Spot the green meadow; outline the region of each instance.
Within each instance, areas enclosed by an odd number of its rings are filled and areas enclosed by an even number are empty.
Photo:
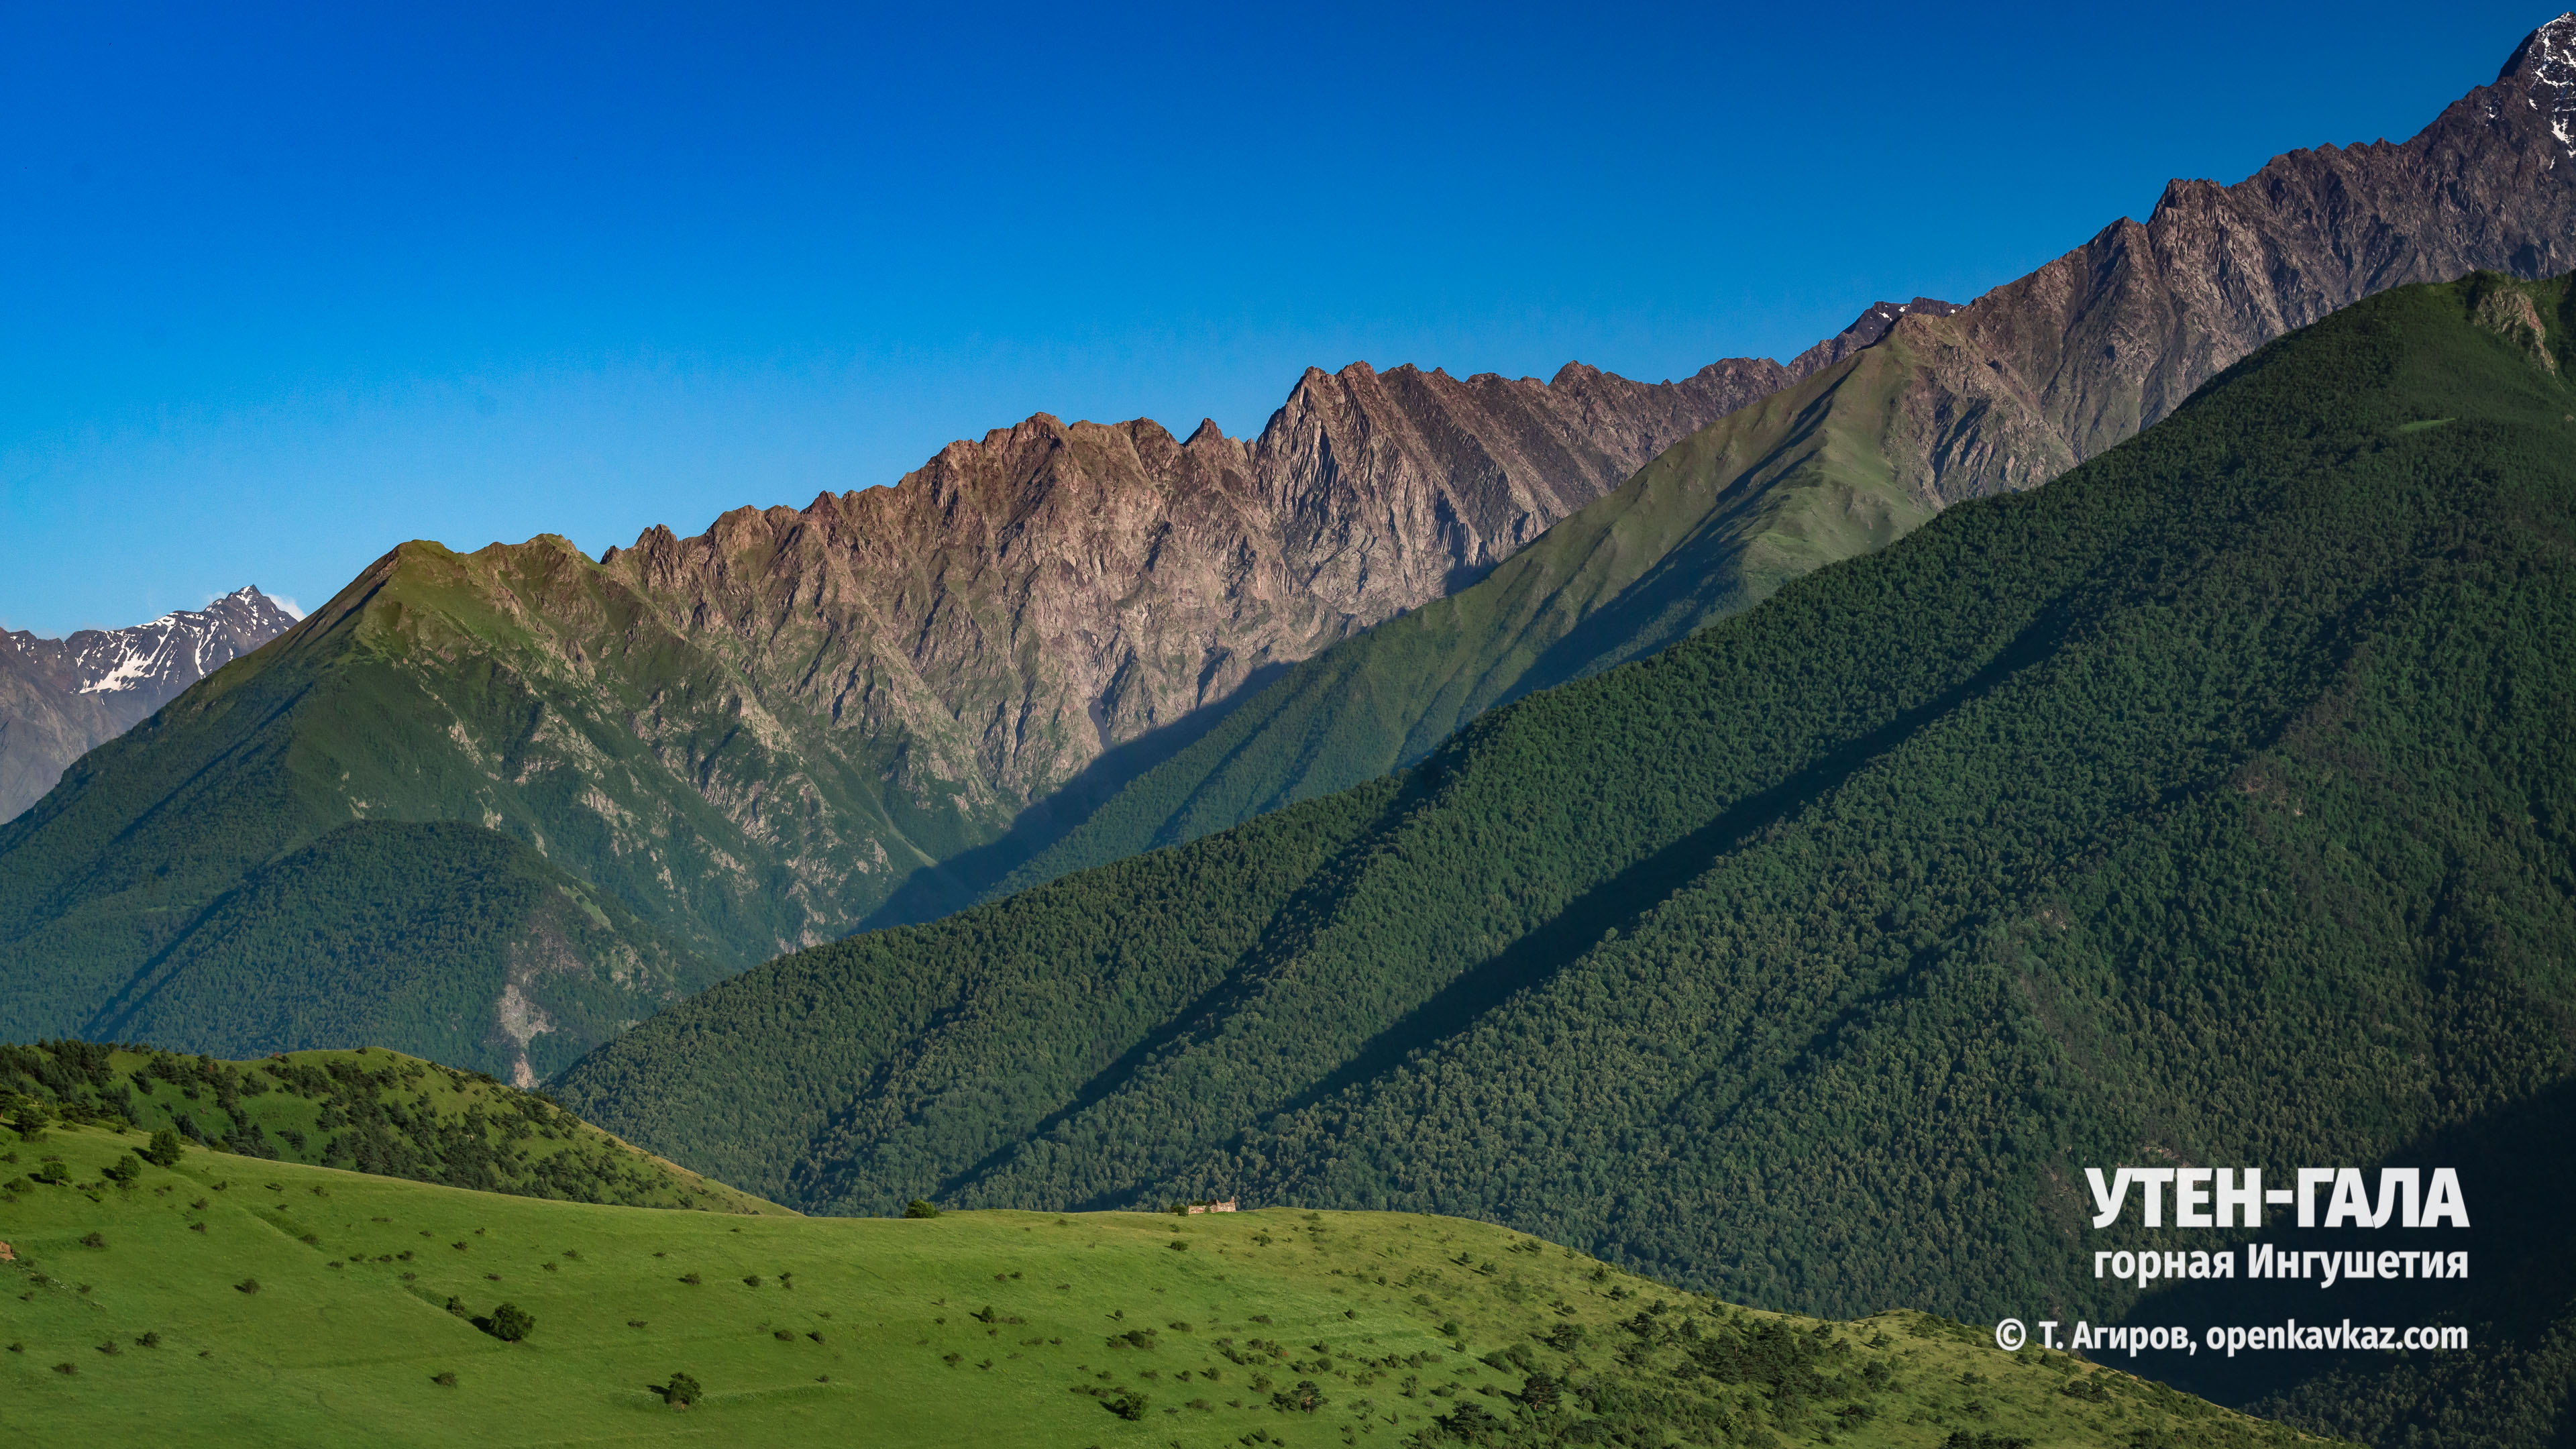
[[[1697,1443],[2006,1446],[2289,1444],[2297,1435],[2067,1355],[1995,1351],[1976,1330],[1903,1310],[1835,1324],[1733,1309],[1487,1224],[1428,1216],[1264,1210],[1227,1215],[952,1213],[929,1219],[824,1219],[663,1210],[506,1196],[191,1148],[170,1169],[128,1160],[147,1138],[111,1127],[59,1125],[0,1150],[0,1339],[0,1428],[13,1443],[514,1444],[1296,1445],[1441,1443]],[[486,1332],[506,1302],[534,1321],[517,1343]],[[703,1388],[694,1407],[673,1407],[662,1392],[681,1373]]]

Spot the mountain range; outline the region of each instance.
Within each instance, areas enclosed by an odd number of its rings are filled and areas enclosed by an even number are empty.
[[[583,1117],[702,1171],[812,1212],[882,1214],[913,1198],[1070,1211],[1222,1196],[1490,1218],[1718,1295],[1844,1318],[1899,1300],[1961,1317],[2189,1323],[2094,1275],[2087,1163],[2407,1164],[2476,1160],[2487,1236],[2445,1240],[2501,1271],[2446,1290],[2484,1366],[2365,1367],[2373,1394],[2293,1392],[2331,1361],[2255,1365],[2318,1429],[2393,1444],[2461,1420],[2535,1432],[2427,1442],[2551,1443],[2565,1421],[2576,1276],[2537,1220],[2560,1171],[2528,1134],[2576,1080],[2576,698],[2563,662],[2576,614],[2576,286],[2480,273],[2461,283],[2392,289],[2256,351],[2155,426],[2041,489],[1963,502],[1876,554],[1815,571],[1657,655],[1492,710],[1409,770],[957,914],[783,957],[669,1008],[580,1061],[554,1088]],[[2207,1250],[2258,1236],[2161,1231],[2137,1245]]]
[[[56,641],[21,631],[0,631],[0,822],[14,817],[51,789],[72,761],[143,720],[214,669],[260,646],[292,625],[296,617],[255,587],[244,587],[195,611],[176,611],[142,625],[116,630],[83,630]]]
[[[2287,153],[2235,185],[2176,180],[2152,211],[1971,302],[1882,302],[1789,362],[1734,358],[1659,384],[1569,364],[1547,381],[1361,365],[1304,374],[1257,437],[1037,417],[950,446],[895,485],[725,514],[694,538],[657,528],[594,559],[554,535],[470,552],[405,542],[300,623],[254,589],[136,630],[0,642],[0,781],[33,801],[0,827],[0,1038],[158,1042],[0,1051],[57,1108],[246,1143],[292,1131],[296,1156],[552,1195],[698,1200],[499,1077],[673,1161],[810,1213],[1135,1209],[1209,1198],[1482,1218],[1698,1293],[1847,1321],[1886,1307],[2159,1325],[2321,1307],[2310,1285],[2109,1285],[2090,1271],[2087,1164],[2461,1164],[2480,1202],[2467,1283],[2346,1285],[2338,1311],[2472,1327],[2474,1355],[2329,1354],[2154,1366],[2196,1392],[2374,1445],[2564,1444],[2576,1419],[2576,1269],[2548,1212],[2569,1187],[2548,1143],[2576,1090],[2576,691],[2576,15],[2567,15],[2410,140]],[[1659,1382],[1608,1389],[1653,1439],[1715,1422]],[[1681,1356],[1677,1384],[1714,1360],[1651,1309],[1616,1327]],[[2127,1246],[2186,1251],[2252,1239],[2155,1227]],[[301,1066],[213,1060],[369,1044]]]
[[[2199,381],[2267,338],[2381,287],[2488,267],[2522,276],[2570,261],[2576,202],[2559,136],[2558,20],[2410,142],[2290,153],[2234,187],[2177,181],[2145,225],[2121,221],[2072,254],[1971,304],[1882,303],[1788,365],[1737,358],[1675,383],[1642,384],[1571,364],[1549,382],[1355,366],[1303,377],[1257,439],[1039,418],[950,447],[895,486],[728,514],[694,539],[656,529],[594,561],[554,536],[462,554],[425,542],[397,547],[293,631],[86,758],[0,838],[0,1035],[141,1035],[234,1055],[363,1039],[531,1081],[724,973],[864,927],[932,918],[975,899],[1205,833],[1401,766],[1492,705],[1656,651],[1819,566],[1885,546],[1955,502],[2038,485],[2172,409]]]

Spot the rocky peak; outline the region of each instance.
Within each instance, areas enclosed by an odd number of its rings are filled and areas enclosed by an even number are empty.
[[[1900,319],[1910,316],[1946,317],[1963,309],[1958,305],[1920,295],[1907,303],[1875,302],[1842,331],[1800,353],[1785,369],[1792,379],[1803,379],[1881,340]]]
[[[138,703],[149,700],[145,715],[204,675],[292,627],[297,618],[256,588],[247,586],[194,611],[175,611],[142,625],[107,631],[81,630],[62,642],[65,664],[79,681],[79,693],[124,696]]]
[[[2576,13],[2567,13],[2541,26],[2523,41],[2499,73],[2494,89],[2518,93],[2529,111],[2547,125],[2555,141],[2576,157]]]
[[[115,630],[80,630],[62,639],[45,639],[24,631],[0,633],[0,821],[13,817],[48,791],[73,760],[149,717],[199,679],[293,627],[298,618],[254,586],[246,586],[194,610],[175,611],[144,624]]]

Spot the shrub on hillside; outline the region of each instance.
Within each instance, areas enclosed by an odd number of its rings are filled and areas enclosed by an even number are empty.
[[[533,1329],[535,1322],[533,1316],[513,1303],[505,1302],[498,1306],[482,1325],[485,1331],[505,1342],[517,1342],[523,1340]]]
[[[164,1168],[175,1167],[181,1158],[183,1147],[180,1135],[169,1127],[154,1131],[147,1147],[140,1154],[143,1160]]]
[[[694,1405],[703,1393],[702,1385],[692,1376],[684,1371],[675,1371],[661,1391],[668,1405],[684,1408]]]
[[[909,1202],[903,1212],[903,1217],[910,1219],[926,1219],[938,1217],[941,1211],[937,1206],[926,1200],[916,1198]]]

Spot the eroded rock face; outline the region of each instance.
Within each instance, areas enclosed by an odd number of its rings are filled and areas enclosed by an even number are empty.
[[[27,632],[0,632],[0,823],[15,817],[50,789],[73,760],[143,720],[206,674],[275,637],[295,622],[294,616],[254,587],[246,587],[194,611],[176,611],[142,625],[116,630],[82,630],[62,639],[44,639]]]
[[[1206,421],[1183,442],[1152,421],[1066,424],[1047,414],[949,447],[892,488],[820,496],[804,509],[735,510],[689,540],[657,528],[602,560],[678,629],[719,639],[760,693],[827,719],[832,728],[909,741],[896,769],[920,801],[963,790],[977,808],[1012,811],[1060,785],[1101,755],[1226,698],[1267,668],[1305,658],[1354,631],[1453,591],[1701,425],[1782,385],[1788,373],[1768,360],[1728,360],[1680,381],[1646,385],[1571,363],[1548,382],[1351,365],[1335,375],[1309,369],[1257,439],[1234,440]]]
[[[1890,334],[1917,351],[1925,376],[1904,404],[1915,422],[1912,445],[1892,458],[1900,478],[1932,505],[2040,483],[2171,413],[2201,384],[2263,344],[2381,289],[2491,269],[2530,279],[2576,270],[2576,13],[2549,22],[2521,43],[2493,84],[2469,92],[2409,141],[2290,151],[2235,185],[2176,179],[2144,225],[2124,217],[2072,252],[1945,318],[1915,311],[1893,321]]]

